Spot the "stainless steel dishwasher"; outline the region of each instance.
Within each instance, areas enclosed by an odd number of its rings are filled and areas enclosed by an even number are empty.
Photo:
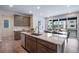
[[[25,47],[25,34],[22,34],[21,32],[21,44],[24,49]]]

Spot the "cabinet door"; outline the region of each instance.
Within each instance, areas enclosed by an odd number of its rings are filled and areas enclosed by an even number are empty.
[[[21,39],[20,36],[20,31],[14,31],[14,36],[15,40],[20,40]]]
[[[26,36],[26,48],[29,52],[34,53],[36,52],[36,40],[32,40],[34,39],[28,36]]]
[[[46,47],[55,51],[57,51],[57,45],[53,43],[48,42],[40,39],[39,39],[36,41],[40,44],[41,44]]]
[[[14,18],[14,26],[22,26],[23,20],[23,16],[17,15],[15,15]]]
[[[24,17],[23,20],[23,26],[30,26],[30,17]]]
[[[40,53],[55,53],[57,51],[53,51],[53,50],[46,47],[38,43],[37,44],[37,52]]]

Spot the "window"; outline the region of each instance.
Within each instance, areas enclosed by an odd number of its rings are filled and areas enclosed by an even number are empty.
[[[51,20],[49,20],[48,25],[48,30],[52,30],[53,28],[53,21]]]
[[[9,21],[8,20],[4,20],[4,28],[8,28],[9,26]]]
[[[75,21],[70,21],[70,23],[73,23]]]
[[[71,25],[71,27],[76,27],[73,25]]]

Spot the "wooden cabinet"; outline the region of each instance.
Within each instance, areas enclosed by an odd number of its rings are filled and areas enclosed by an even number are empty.
[[[14,26],[22,26],[23,18],[23,17],[19,15],[15,15],[14,18]]]
[[[26,16],[18,15],[14,15],[14,26],[30,26],[30,16]]]
[[[25,39],[26,43],[25,47],[26,46],[25,48],[30,52],[35,53],[36,51],[36,39],[33,38],[29,36],[26,36],[26,41]]]
[[[55,51],[57,51],[57,45],[53,43],[48,42],[44,40],[38,39],[37,42],[42,45],[46,47]]]
[[[21,38],[20,31],[14,31],[14,39],[16,40],[20,40]]]
[[[39,43],[37,43],[37,52],[40,53],[55,53],[55,51],[51,49],[50,49],[43,45]]]
[[[28,17],[24,16],[23,19],[23,26],[30,26],[30,17]]]
[[[32,53],[56,53],[57,51],[57,45],[43,40],[39,39],[38,38],[27,35],[26,34],[25,43],[25,49]]]
[[[57,51],[57,45],[43,40],[39,39],[37,41],[37,52],[40,53],[56,53]]]

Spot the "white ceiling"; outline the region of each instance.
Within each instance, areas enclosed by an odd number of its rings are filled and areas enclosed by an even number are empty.
[[[39,5],[13,5],[13,7],[11,7],[7,5],[0,5],[0,10],[5,10],[13,12],[18,12],[27,14],[30,13],[42,16],[44,17],[49,16],[57,15],[70,12],[79,11],[79,5],[72,5],[68,6],[64,5],[41,5],[37,6]],[[40,6],[40,8],[39,10],[39,6]],[[38,10],[37,8],[38,6]]]

